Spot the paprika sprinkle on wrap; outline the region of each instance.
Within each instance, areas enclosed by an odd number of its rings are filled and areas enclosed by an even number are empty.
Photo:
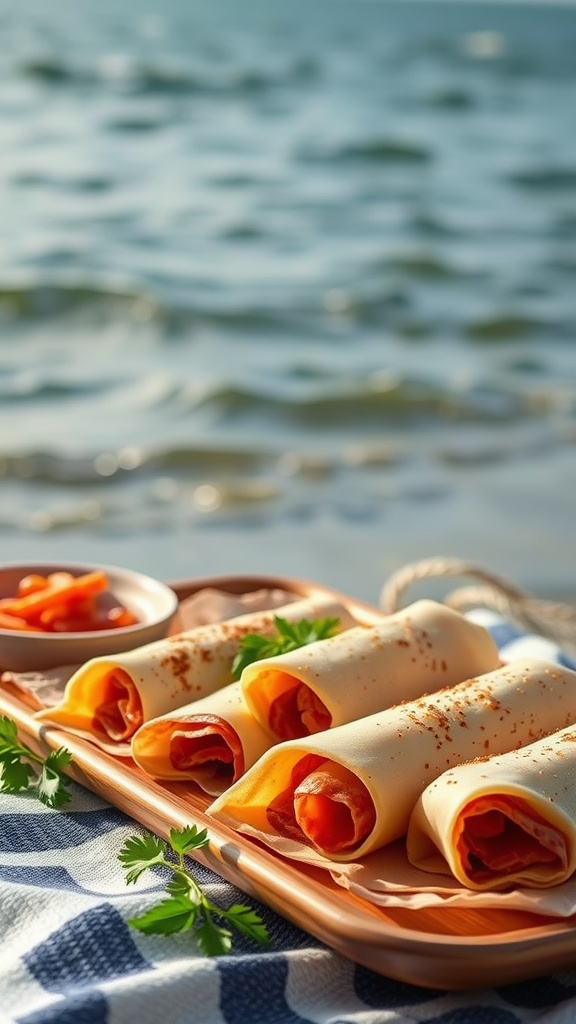
[[[147,721],[215,691],[232,682],[232,664],[243,638],[250,632],[274,634],[276,614],[289,621],[329,616],[338,618],[341,630],[356,625],[357,621],[339,601],[321,596],[303,598],[278,609],[241,615],[223,622],[207,624],[114,656],[94,658],[77,670],[67,683],[62,702],[39,713],[35,717],[87,735],[108,750],[116,750],[122,743],[122,752],[130,753],[129,741],[138,728]]]
[[[288,653],[259,661],[243,670],[241,682],[246,701],[253,714],[276,740],[295,739],[369,715],[391,705],[490,671],[500,664],[498,650],[487,630],[440,603],[423,599],[367,628],[357,628]]]
[[[331,860],[352,861],[402,836],[406,832],[411,813],[424,788],[451,766],[479,756],[498,754],[528,744],[568,725],[576,719],[576,672],[533,659],[515,662],[478,677],[310,737],[284,742],[272,747],[239,781],[214,801],[207,812],[241,832],[247,829],[263,841],[272,836],[276,851],[296,858],[310,846]]]
[[[294,652],[258,662],[244,670],[241,680],[191,705],[145,723],[132,738],[132,754],[140,767],[156,778],[194,780],[206,791],[215,796],[240,777],[277,739],[252,713],[243,693],[247,676],[257,681],[278,675],[282,664],[298,673],[298,680],[292,675],[298,691],[289,709],[287,700],[284,706],[292,725],[279,731],[317,731],[323,725],[339,724],[461,680],[499,665],[497,650],[487,631],[433,601],[421,601],[377,626],[353,628],[341,635],[317,641]],[[306,677],[311,686],[300,681]]]
[[[576,726],[571,725],[543,739],[502,755],[462,764],[444,773],[424,790],[412,814],[407,837],[408,858],[414,865],[429,871],[452,874],[464,885],[475,890],[498,890],[520,887],[544,888],[565,882],[576,869]]]

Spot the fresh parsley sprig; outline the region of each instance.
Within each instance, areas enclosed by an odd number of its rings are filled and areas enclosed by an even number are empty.
[[[187,868],[184,859],[187,854],[208,845],[209,839],[206,829],[200,830],[194,825],[181,830],[171,829],[169,835],[170,846],[175,859],[169,859],[169,845],[151,833],[129,837],[119,855],[128,883],[136,882],[144,871],[159,866],[167,867],[172,874],[165,888],[167,896],[138,917],[128,919],[129,925],[147,934],[159,934],[168,935],[193,929],[201,951],[208,956],[229,953],[232,943],[232,934],[227,924],[262,945],[267,945],[269,940],[266,926],[256,912],[249,906],[235,905],[225,910],[210,901]],[[220,925],[217,919],[225,923]]]
[[[69,781],[63,773],[71,761],[72,755],[66,748],[62,747],[49,753],[47,758],[37,754],[26,744],[19,741],[17,724],[7,716],[0,716],[0,791],[15,793],[33,788],[41,802],[51,808],[60,808],[72,798],[68,787]]]
[[[234,680],[239,680],[244,668],[257,661],[283,654],[322,639],[333,636],[337,632],[340,622],[339,618],[318,618],[311,620],[303,619],[292,624],[282,617],[275,615],[274,620],[277,631],[275,635],[268,636],[257,633],[248,633],[242,639],[239,650],[232,663],[232,675]]]

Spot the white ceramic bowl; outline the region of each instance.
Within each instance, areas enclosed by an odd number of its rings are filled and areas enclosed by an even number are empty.
[[[165,584],[141,573],[116,567],[92,564],[39,562],[31,564],[17,563],[0,565],[0,598],[15,596],[20,579],[30,574],[46,575],[58,571],[67,571],[76,576],[98,569],[104,570],[108,578],[110,592],[138,618],[138,622],[130,626],[84,632],[54,633],[26,632],[0,628],[0,670],[22,671],[47,669],[61,665],[81,664],[96,656],[113,654],[138,647],[166,636],[177,608],[178,600],[173,590]]]

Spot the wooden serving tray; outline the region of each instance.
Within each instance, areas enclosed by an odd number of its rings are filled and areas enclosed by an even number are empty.
[[[450,908],[419,909],[381,908],[365,902],[334,883],[326,872],[284,859],[250,837],[239,835],[205,813],[211,799],[198,788],[185,783],[159,783],[146,776],[130,758],[117,758],[107,754],[88,741],[60,729],[39,724],[22,695],[7,686],[0,686],[0,712],[14,719],[29,745],[42,752],[65,745],[73,755],[69,776],[165,839],[171,828],[194,824],[209,831],[210,845],[194,854],[195,859],[345,956],[370,969],[400,981],[431,988],[456,990],[500,986],[574,966],[576,955],[576,917],[552,918],[521,911]],[[171,583],[181,600],[208,586],[239,595],[262,588],[280,588],[300,596],[323,594],[338,598],[365,618],[379,618],[377,609],[325,587],[299,579],[271,576],[221,576]]]

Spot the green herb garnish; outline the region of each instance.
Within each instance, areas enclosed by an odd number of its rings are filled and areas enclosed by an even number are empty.
[[[40,801],[50,808],[59,808],[72,798],[68,788],[69,781],[63,773],[71,761],[72,755],[64,746],[49,753],[47,758],[37,754],[26,744],[19,741],[17,724],[7,716],[0,716],[0,791],[15,793],[34,788]]]
[[[280,655],[317,641],[331,637],[337,632],[340,622],[339,618],[319,618],[311,620],[303,619],[292,624],[280,616],[274,615],[274,621],[277,631],[276,635],[268,636],[257,633],[248,633],[242,639],[239,650],[232,664],[232,675],[234,680],[239,680],[244,669],[249,665],[260,660]]]
[[[206,830],[198,830],[196,826],[188,826],[182,830],[170,829],[169,840],[176,862],[168,857],[168,844],[152,834],[130,837],[118,856],[126,873],[126,883],[135,882],[145,870],[159,866],[167,867],[172,873],[165,889],[167,897],[138,917],[127,919],[129,925],[147,934],[159,934],[168,935],[193,929],[201,951],[208,956],[229,953],[232,943],[232,934],[228,927],[217,923],[215,917],[262,945],[269,943],[266,925],[252,908],[242,905],[235,905],[226,910],[212,903],[204,894],[196,881],[186,868],[184,857],[191,851],[205,846],[210,842]]]

